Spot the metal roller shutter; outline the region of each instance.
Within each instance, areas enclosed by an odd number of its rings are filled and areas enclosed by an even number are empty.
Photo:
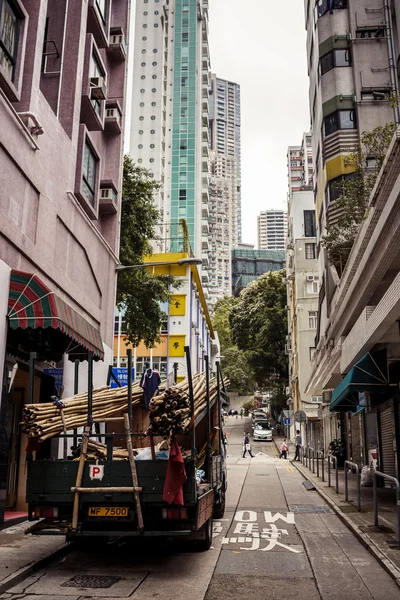
[[[381,450],[380,465],[383,472],[388,475],[396,477],[395,454],[393,445],[394,433],[393,410],[391,405],[381,411],[380,412],[380,431],[379,431],[381,446]]]

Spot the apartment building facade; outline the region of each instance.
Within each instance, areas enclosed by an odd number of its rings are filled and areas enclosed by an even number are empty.
[[[326,252],[320,242],[328,226],[338,219],[335,201],[339,192],[336,183],[354,177],[354,164],[346,158],[360,141],[360,133],[390,122],[399,122],[397,104],[390,99],[398,96],[398,75],[395,68],[399,55],[400,2],[396,0],[389,5],[370,0],[322,0],[316,3],[305,2],[308,60],[310,79],[310,105],[313,133],[313,153],[315,161],[315,194],[319,272],[321,280],[315,357],[306,392],[323,395],[324,439],[326,450],[331,440],[341,439],[348,458],[362,464],[369,464],[374,458],[385,473],[399,476],[400,438],[398,387],[396,372],[400,360],[394,321],[398,317],[397,290],[398,237],[395,188],[398,183],[398,132],[394,138],[370,199],[366,216],[343,271],[339,273],[327,260]]]
[[[270,210],[262,211],[257,218],[258,244],[258,248],[262,250],[285,250],[287,233],[287,211],[271,209]]]
[[[304,133],[301,145],[299,146],[289,146],[287,154],[288,180],[289,194],[290,194],[296,191],[304,190],[305,186],[312,188],[313,182],[313,169],[312,146],[312,138],[311,133]]]
[[[25,451],[27,440],[18,427],[23,405],[28,402],[49,401],[52,394],[71,395],[77,382],[80,392],[87,386],[87,360],[90,351],[96,361],[94,369],[94,385],[104,385],[113,354],[113,327],[115,296],[115,272],[119,249],[119,214],[122,188],[123,128],[126,70],[126,49],[130,4],[127,0],[112,3],[106,0],[48,2],[44,0],[11,0],[0,2],[0,232],[0,312],[0,373],[2,384],[0,411],[2,434],[0,445],[0,523],[6,510],[25,510]],[[37,456],[46,456],[45,443]]]
[[[162,223],[155,249],[161,252],[183,250],[184,240],[180,220],[184,219],[187,224],[191,247],[196,257],[205,256],[204,271],[208,265],[206,259],[209,248],[208,202],[209,198],[209,108],[208,104],[210,69],[208,38],[208,0],[164,0],[140,0],[136,3],[135,26],[135,43],[133,63],[133,81],[132,114],[129,152],[133,160],[149,170],[161,186],[158,198],[158,205],[162,215]]]
[[[296,191],[288,195],[288,233],[286,249],[286,262],[288,313],[288,331],[286,349],[289,365],[289,405],[292,414],[304,411],[308,421],[303,430],[304,439],[315,449],[322,445],[318,409],[323,397],[306,392],[306,387],[311,374],[312,362],[315,351],[315,340],[318,318],[318,304],[319,282],[316,243],[316,230],[314,197],[312,191]],[[296,427],[301,427],[292,417],[291,436],[294,440]]]

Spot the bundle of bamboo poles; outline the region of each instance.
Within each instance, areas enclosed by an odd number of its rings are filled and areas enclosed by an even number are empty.
[[[88,396],[86,392],[62,400],[63,408],[61,409],[52,403],[32,404],[24,406],[21,425],[22,431],[32,437],[43,441],[59,434],[64,430],[72,430],[83,426],[87,423],[88,401]],[[109,419],[123,414],[127,409],[128,403],[128,387],[114,388],[103,386],[92,390],[92,414],[94,422],[105,422]],[[132,406],[138,405],[141,399],[143,392],[138,382],[133,382],[132,389]]]
[[[88,443],[87,460],[105,460],[107,457],[107,446],[96,440],[89,439]],[[113,450],[113,460],[128,460],[128,451],[122,448],[114,447]],[[81,451],[81,444],[72,450],[72,455],[76,460],[80,457]],[[133,450],[134,455],[137,455],[138,451]]]
[[[193,423],[191,412],[189,393],[189,382],[186,380],[179,384],[174,386],[166,390],[163,394],[152,399],[150,405],[150,425],[147,431],[147,435],[161,436],[165,437],[186,432],[190,429]],[[207,401],[206,398],[206,378],[205,374],[198,374],[193,377],[194,419],[206,408]],[[210,401],[213,400],[217,392],[217,380],[214,378],[210,380],[209,389]]]

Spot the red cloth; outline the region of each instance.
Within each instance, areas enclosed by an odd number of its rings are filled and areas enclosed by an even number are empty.
[[[184,504],[183,491],[182,487],[187,479],[183,458],[177,441],[174,439],[171,444],[170,454],[169,457],[166,476],[163,493],[163,500],[170,504],[174,503],[183,506]]]
[[[29,438],[28,441],[28,443],[26,447],[26,452],[32,452],[40,450],[40,443],[38,439],[36,438]]]

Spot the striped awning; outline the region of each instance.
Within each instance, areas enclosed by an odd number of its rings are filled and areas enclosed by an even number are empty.
[[[82,354],[78,349],[84,349],[84,354],[91,350],[95,360],[104,359],[104,350],[100,332],[81,316],[68,304],[47,287],[36,274],[13,270],[11,272],[7,315],[10,327],[15,330],[20,329],[44,329],[51,328],[62,332],[70,340],[65,349],[65,353],[77,355]]]

